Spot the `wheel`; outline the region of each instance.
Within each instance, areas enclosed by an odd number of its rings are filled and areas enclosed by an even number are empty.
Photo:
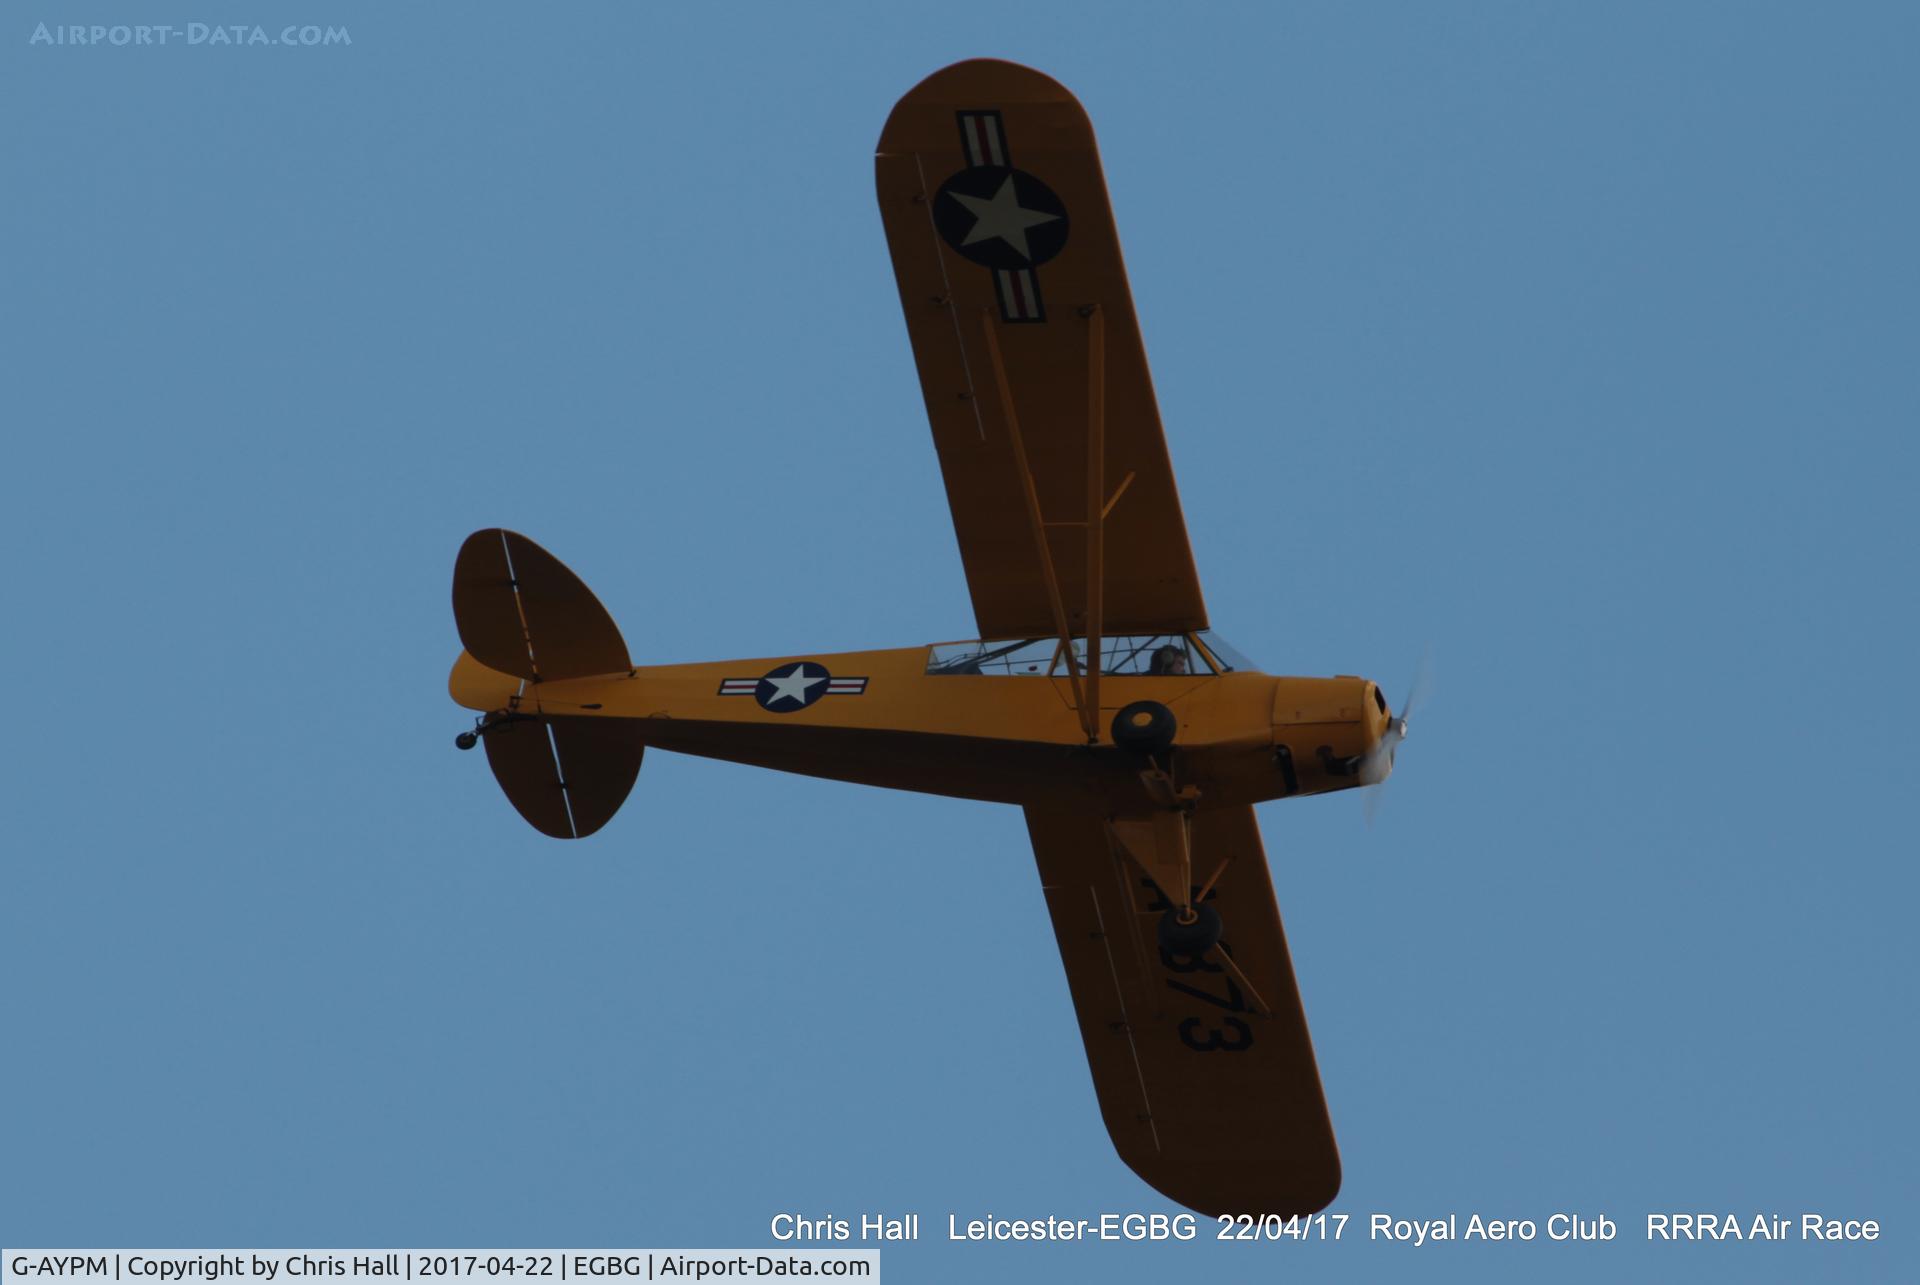
[[[470,750],[478,744],[478,737],[473,731],[466,731],[456,735],[455,744],[461,751]]]
[[[1160,948],[1169,954],[1199,957],[1218,943],[1222,935],[1222,922],[1218,911],[1209,905],[1202,903],[1191,906],[1192,922],[1181,923],[1182,908],[1171,908],[1165,912],[1159,922],[1157,933]]]
[[[1149,756],[1159,756],[1172,746],[1178,730],[1177,718],[1168,707],[1156,701],[1144,700],[1128,704],[1117,712],[1111,727],[1114,743],[1127,750]]]

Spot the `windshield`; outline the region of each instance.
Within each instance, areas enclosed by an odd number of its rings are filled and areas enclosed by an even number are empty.
[[[1258,664],[1244,655],[1212,630],[1198,631],[1194,636],[1215,659],[1221,672],[1264,672]]]

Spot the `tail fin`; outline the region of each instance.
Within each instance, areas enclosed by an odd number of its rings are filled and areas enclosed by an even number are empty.
[[[456,701],[489,711],[480,728],[492,772],[515,809],[540,832],[556,838],[582,838],[595,832],[616,813],[637,778],[644,746],[630,726],[618,719],[522,712],[522,682],[550,682],[632,670],[625,643],[604,607],[569,569],[528,538],[502,529],[486,529],[469,536],[456,560],[452,595],[456,624],[466,652],[456,663],[450,684]]]

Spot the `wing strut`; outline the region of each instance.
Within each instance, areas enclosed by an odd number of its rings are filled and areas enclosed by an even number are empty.
[[[1105,454],[1105,317],[1099,305],[1094,303],[1086,311],[1088,330],[1088,384],[1087,575],[1087,703],[1091,718],[1085,719],[1090,743],[1098,743],[1099,705],[1099,681],[1103,662],[1101,644],[1103,617],[1103,551],[1105,504],[1104,486]]]
[[[1099,744],[1099,691],[1104,603],[1104,520],[1134,478],[1131,471],[1110,498],[1105,493],[1105,315],[1099,304],[1092,304],[1082,311],[1088,322],[1088,393],[1087,514],[1084,523],[1046,523],[1042,514],[1012,400],[991,314],[981,313],[990,359],[1023,491],[1044,582],[1064,654],[1075,705],[1089,744]],[[1084,680],[1073,652],[1069,621],[1045,531],[1047,525],[1085,526],[1087,541],[1087,667]]]
[[[983,310],[981,314],[982,327],[1021,486],[1044,583],[1064,654],[1077,713],[1090,743],[1097,743],[1098,709],[1089,706],[1082,683],[1079,665],[1073,653],[1069,621],[1050,552],[1042,513],[1015,411],[992,316]]]

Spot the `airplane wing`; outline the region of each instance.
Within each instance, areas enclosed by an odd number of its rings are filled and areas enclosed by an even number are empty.
[[[879,202],[981,636],[1046,636],[1057,632],[1007,408],[1022,440],[1061,596],[1083,633],[1087,598],[1090,401],[1097,386],[1104,403],[1104,464],[1097,479],[1105,515],[1102,625],[1106,633],[1159,633],[1206,628],[1207,621],[1092,130],[1084,110],[1067,90],[1036,71],[1002,61],[976,60],[950,66],[923,81],[897,104],[883,131],[876,159]]]
[[[1028,825],[1106,1127],[1121,1157],[1142,1179],[1173,1200],[1209,1214],[1306,1215],[1329,1205],[1340,1186],[1340,1163],[1258,828],[1250,805],[1195,813],[1192,834],[1192,876],[1202,882],[1227,862],[1206,899],[1222,915],[1226,948],[1247,986],[1211,958],[1194,958],[1162,951],[1154,929],[1168,902],[1135,865],[1117,855],[1103,819],[1092,812],[1027,809]]]

